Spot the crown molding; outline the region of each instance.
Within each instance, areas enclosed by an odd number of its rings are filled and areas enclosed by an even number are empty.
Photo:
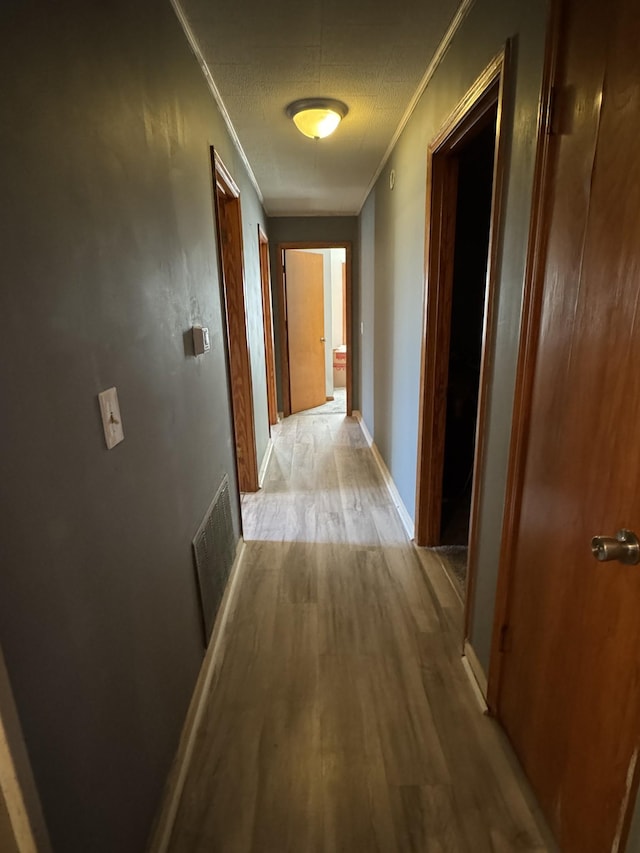
[[[453,19],[435,51],[433,56],[416,90],[405,111],[378,167],[366,190],[361,204],[358,211],[359,216],[371,191],[375,185],[391,154],[417,105],[443,58],[457,31],[462,24],[471,8],[476,0],[462,0]]]
[[[248,175],[261,203],[264,208],[264,198],[250,163],[237,134],[223,100],[214,80],[210,69],[203,55],[196,37],[190,25],[187,17],[178,0],[169,0],[193,52],[199,64],[203,74],[226,126],[232,141],[243,163]]]

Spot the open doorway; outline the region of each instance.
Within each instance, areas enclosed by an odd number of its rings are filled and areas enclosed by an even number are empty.
[[[475,532],[477,528],[479,472],[482,468],[487,379],[491,349],[495,262],[499,215],[501,161],[500,134],[504,57],[502,53],[478,80],[428,150],[428,198],[427,261],[416,511],[416,543],[437,549],[448,576],[462,600],[470,598],[475,554]]]
[[[462,147],[458,155],[458,179],[448,363],[439,546],[447,568],[460,592],[464,595],[466,584],[472,489],[483,336],[486,275],[488,258],[494,162],[496,113],[495,108],[486,127]]]
[[[296,413],[345,415],[351,413],[350,316],[350,246],[346,244],[280,244],[278,255],[282,363],[283,407],[285,416]]]

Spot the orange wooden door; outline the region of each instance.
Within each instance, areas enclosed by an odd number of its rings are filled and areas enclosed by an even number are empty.
[[[291,403],[291,413],[298,412],[324,404],[326,399],[324,324],[324,289],[323,256],[316,253],[286,249],[285,260],[285,272]]]
[[[567,0],[563,7],[557,86],[558,98],[551,143],[543,295],[524,476],[512,569],[509,614],[497,712],[524,766],[564,853],[606,853],[622,849],[638,783],[640,736],[640,567],[594,560],[589,541],[596,534],[614,535],[621,527],[640,532],[640,258],[640,19],[636,0]]]

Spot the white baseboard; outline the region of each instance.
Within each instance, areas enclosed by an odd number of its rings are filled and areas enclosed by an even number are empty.
[[[195,745],[196,738],[204,712],[213,676],[224,648],[224,631],[228,617],[232,610],[241,571],[241,565],[245,551],[245,541],[240,539],[226,589],[219,609],[211,636],[192,696],[183,727],[177,752],[168,777],[162,802],[152,833],[148,848],[149,853],[164,853],[168,848],[179,804]]]
[[[264,483],[268,467],[273,452],[274,446],[271,436],[268,441],[268,444],[260,467],[258,481],[260,489],[262,488]]]
[[[465,640],[462,661],[475,693],[483,713],[488,713],[488,707],[486,699],[487,693],[487,680],[483,669],[472,646]]]
[[[354,409],[352,413],[352,417],[357,421],[364,436],[368,446],[371,447],[374,443],[373,438],[370,433],[366,424],[360,411]]]
[[[414,539],[415,531],[414,522],[409,513],[401,497],[390,473],[359,411],[354,410],[352,415],[359,424],[360,428],[367,443],[371,450],[396,509],[403,526],[410,540]]]

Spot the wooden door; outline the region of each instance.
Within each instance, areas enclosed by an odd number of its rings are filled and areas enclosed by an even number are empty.
[[[546,199],[542,297],[524,469],[511,564],[508,622],[502,627],[502,657],[497,712],[520,758],[564,853],[607,853],[622,849],[637,789],[640,741],[640,567],[594,560],[589,543],[594,534],[614,535],[621,527],[640,532],[640,325],[637,318],[640,295],[640,20],[636,0],[567,0],[563,7]]]
[[[346,265],[344,261],[341,265],[342,283],[342,343],[346,345],[347,337],[347,288]],[[348,358],[350,355],[348,352]]]
[[[285,259],[285,270],[291,409],[293,413],[325,404],[326,398],[324,311],[324,288],[323,255],[315,253],[287,249]]]

